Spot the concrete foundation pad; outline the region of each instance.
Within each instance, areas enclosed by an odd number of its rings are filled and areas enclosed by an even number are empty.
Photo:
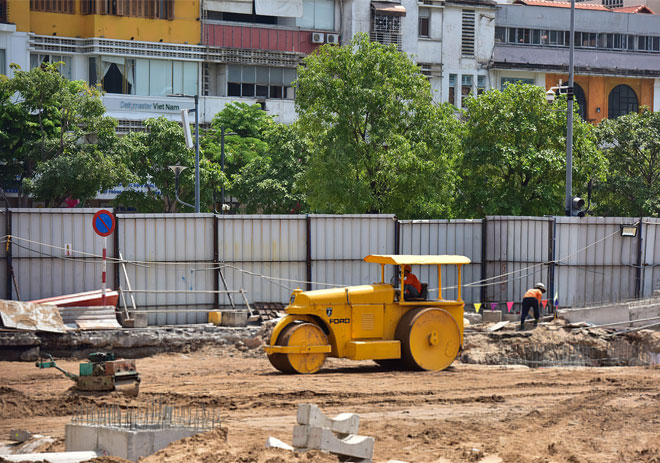
[[[99,450],[110,455],[134,461],[141,457],[148,456],[164,448],[172,442],[183,438],[192,436],[201,432],[196,430],[175,428],[167,429],[151,429],[133,430],[96,426],[92,426],[73,424],[67,424],[65,428],[65,447],[67,451],[95,451]]]

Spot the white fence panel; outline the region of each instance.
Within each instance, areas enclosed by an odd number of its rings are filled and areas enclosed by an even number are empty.
[[[645,218],[642,226],[641,235],[643,249],[641,293],[641,297],[652,297],[654,291],[660,291],[660,219],[656,218]]]
[[[380,281],[380,266],[363,262],[363,258],[370,254],[393,254],[395,249],[395,215],[310,215],[311,225],[311,252],[313,289],[324,289],[333,285],[338,286],[368,284]]]
[[[92,218],[97,209],[55,209],[28,208],[12,210],[12,245],[13,265],[22,300],[31,300],[80,292],[101,289],[102,255],[104,239],[95,233],[92,226]],[[107,271],[109,288],[113,288],[113,261],[108,260]],[[110,236],[107,240],[107,255],[111,257],[114,253],[113,240]],[[71,245],[72,257],[66,257],[64,249],[67,244]]]
[[[306,216],[292,215],[218,215],[218,239],[219,257],[229,289],[246,289],[249,302],[288,302],[292,290],[299,287],[306,290],[306,253],[307,245]],[[220,299],[222,306],[231,303],[224,294]],[[237,295],[233,295],[234,302],[238,302]]]
[[[461,255],[469,257],[473,263],[463,266],[462,273],[462,297],[466,304],[471,304],[480,300],[480,286],[465,286],[481,279],[481,266],[482,220],[415,220],[411,221],[400,221],[400,254],[430,255]],[[437,266],[420,266],[412,270],[422,282],[428,282],[432,297],[437,297]],[[457,296],[457,272],[449,266],[443,269],[442,284],[444,288],[443,297],[454,300]],[[471,308],[466,306],[467,311]]]
[[[558,262],[555,280],[560,307],[574,307],[587,304],[627,300],[635,297],[636,287],[636,270],[638,251],[638,237],[621,237],[621,225],[633,223],[637,219],[623,218],[605,218],[599,217],[579,218],[557,217],[557,243],[556,258]]]
[[[213,241],[214,214],[118,214],[119,230],[119,250],[125,260],[130,261],[126,267],[132,290],[137,291],[134,295],[138,309],[154,312],[148,315],[149,325],[159,325],[201,323],[207,321],[207,310],[212,310],[215,302],[215,279]],[[127,290],[127,283],[121,270],[120,273],[121,287]]]
[[[525,291],[541,280],[549,288],[549,277],[548,266],[543,264],[550,260],[551,232],[552,218],[540,217],[526,217],[488,216],[486,220],[486,255],[484,261],[486,268],[486,277],[484,302],[497,302],[499,309],[507,310],[506,302],[514,302],[513,310],[519,310],[521,301]],[[552,299],[547,293],[545,298]]]

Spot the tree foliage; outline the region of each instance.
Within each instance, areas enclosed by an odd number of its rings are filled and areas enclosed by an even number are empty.
[[[218,166],[221,162],[222,127],[225,127],[225,154],[226,194],[236,198],[248,213],[285,213],[298,212],[304,209],[304,195],[294,190],[303,170],[305,158],[305,147],[299,136],[295,125],[291,127],[274,122],[273,117],[267,113],[257,104],[231,103],[213,118],[211,130],[206,134],[203,142],[204,152]]]
[[[395,47],[370,42],[368,36],[362,34],[356,36],[350,44],[340,47],[326,45],[304,59],[304,65],[298,68],[296,107],[299,115],[299,124],[309,149],[309,160],[302,183],[312,210],[334,213],[364,213],[368,212],[395,213],[401,218],[422,217],[446,217],[451,215],[454,182],[453,167],[461,127],[449,105],[439,106],[433,103],[428,80],[408,56],[397,51]]]
[[[275,124],[264,132],[264,138],[268,148],[266,154],[253,159],[238,171],[233,180],[231,191],[246,208],[247,213],[262,213],[275,214],[304,212],[306,209],[305,196],[297,187],[303,174],[306,157],[306,148],[298,133],[296,126],[287,126],[283,124]]]
[[[194,212],[194,209],[176,202],[174,173],[169,166],[181,165],[188,168],[180,174],[178,195],[182,200],[194,206],[195,178],[195,152],[186,148],[182,126],[177,122],[162,117],[145,120],[146,132],[133,132],[125,137],[124,144],[127,164],[137,183],[144,186],[140,190],[130,189],[121,193],[115,200],[116,206],[132,207],[142,212],[170,212],[183,211]],[[221,183],[220,173],[214,164],[200,156],[200,210],[205,211],[212,210],[213,193]]]
[[[532,85],[514,84],[505,86],[503,91],[493,89],[475,98],[468,98],[466,105],[466,132],[463,141],[463,157],[460,166],[461,181],[458,214],[463,217],[482,217],[488,215],[525,215],[538,216],[547,214],[564,215],[565,198],[566,150],[566,98],[559,98],[550,108],[546,102],[543,88]],[[586,183],[593,178],[603,178],[606,162],[597,146],[594,127],[581,119],[575,107],[573,130],[573,192],[586,192]]]
[[[615,119],[604,120],[598,128],[598,134],[601,145],[607,147],[605,153],[609,161],[610,168],[607,180],[597,185],[596,192],[597,201],[596,212],[603,215],[618,216],[660,216],[660,113],[655,113],[645,108],[639,113],[633,112]]]
[[[0,152],[0,160],[3,164],[2,184],[6,187],[17,187],[22,197],[29,193],[36,200],[45,201],[49,207],[57,207],[68,197],[84,200],[95,197],[98,192],[109,188],[121,182],[128,174],[124,168],[117,150],[119,140],[115,134],[116,121],[103,115],[105,111],[98,90],[90,88],[84,81],[70,81],[61,76],[57,69],[61,63],[43,65],[26,72],[14,65],[15,75],[12,79],[0,75],[0,138],[3,148]]]

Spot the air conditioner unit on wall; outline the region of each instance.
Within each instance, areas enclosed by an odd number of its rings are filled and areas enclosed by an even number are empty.
[[[326,39],[326,43],[331,44],[339,44],[339,34],[332,34],[328,33]]]
[[[324,33],[314,32],[312,32],[311,37],[312,44],[313,43],[324,43],[325,35]]]

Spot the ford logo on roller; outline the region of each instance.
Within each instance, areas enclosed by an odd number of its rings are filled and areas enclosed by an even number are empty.
[[[326,313],[328,318],[332,315],[332,311],[333,311],[332,307],[327,307],[326,309]]]

